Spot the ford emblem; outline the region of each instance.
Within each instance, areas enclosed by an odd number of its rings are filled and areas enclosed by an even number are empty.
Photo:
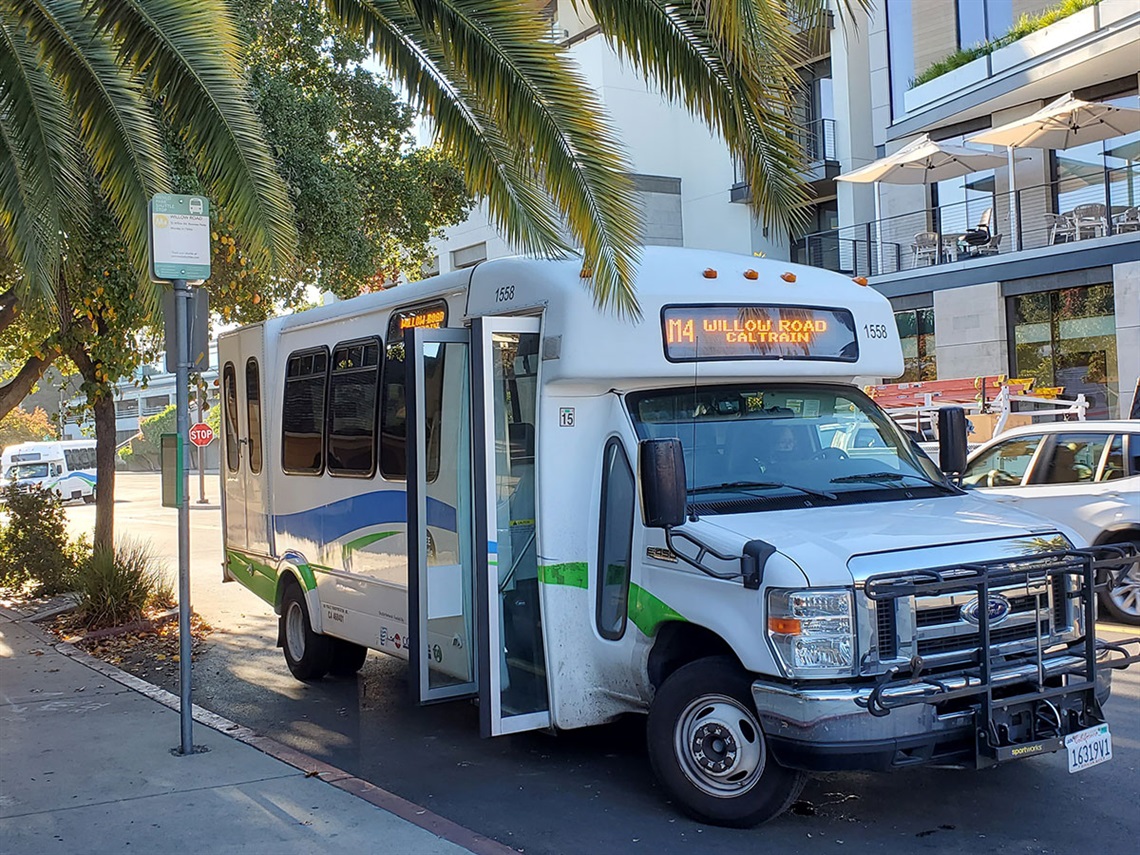
[[[1012,606],[1009,600],[1000,594],[992,594],[988,596],[987,614],[990,626],[998,625],[1008,618],[1012,610]],[[980,598],[975,598],[960,608],[960,615],[961,619],[975,626],[980,624],[980,611],[981,607]]]

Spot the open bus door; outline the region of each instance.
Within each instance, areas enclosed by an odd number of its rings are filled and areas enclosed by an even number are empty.
[[[471,331],[451,329],[414,329],[406,334],[409,444],[408,489],[410,662],[412,691],[420,703],[478,695],[482,734],[489,736],[547,727],[551,721],[537,572],[534,445],[537,407],[539,322],[538,318],[477,318]]]

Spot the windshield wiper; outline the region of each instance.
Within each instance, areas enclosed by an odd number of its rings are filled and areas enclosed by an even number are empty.
[[[687,492],[691,495],[728,490],[767,489],[785,488],[799,491],[805,494],[836,501],[838,497],[834,492],[824,491],[778,481],[734,481],[713,485],[705,485],[691,489]]]
[[[831,479],[831,483],[879,482],[890,480],[900,480],[906,478],[911,478],[942,489],[953,489],[948,485],[918,474],[884,471],[876,472],[847,475]]]

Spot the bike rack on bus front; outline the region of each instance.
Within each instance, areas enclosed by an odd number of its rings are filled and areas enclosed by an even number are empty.
[[[1107,546],[1094,549],[1051,551],[1021,557],[875,575],[867,579],[863,589],[870,600],[880,603],[913,597],[974,593],[979,603],[989,603],[991,589],[1023,584],[1028,586],[1061,576],[1074,580],[1062,586],[1068,599],[1079,601],[1080,636],[1068,642],[1054,642],[1046,650],[1039,618],[1034,636],[1036,644],[1031,656],[995,651],[991,644],[991,619],[988,607],[977,609],[978,646],[946,670],[943,658],[938,674],[926,674],[923,659],[916,655],[907,666],[893,666],[877,681],[869,696],[860,702],[873,716],[886,716],[894,709],[915,704],[941,705],[964,698],[978,703],[978,765],[1061,749],[1066,732],[1104,722],[1095,693],[1097,666],[1120,670],[1140,661],[1140,636],[1098,643],[1090,616],[1095,614],[1096,576],[1104,572],[1106,585],[1116,585],[1140,558],[1130,547]],[[1052,735],[1029,742],[1011,742],[1002,739],[995,721],[996,709],[1005,717],[1009,710],[1028,704],[1055,717],[1055,722],[1035,722],[1032,731],[1054,731]],[[1081,693],[1088,693],[1079,713],[1059,710],[1057,704]],[[1031,690],[1009,695],[1004,687],[1030,684]],[[1062,718],[1067,715],[1075,718],[1068,729]],[[1037,593],[1037,610],[1040,615],[1041,593]]]

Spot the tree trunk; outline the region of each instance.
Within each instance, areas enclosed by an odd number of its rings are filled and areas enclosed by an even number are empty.
[[[43,359],[33,356],[27,360],[16,375],[8,382],[0,386],[0,420],[17,407],[31,391],[55,358],[57,354],[53,351],[48,351],[47,358]]]
[[[96,439],[96,513],[93,546],[96,550],[106,549],[111,550],[114,546],[114,524],[113,520],[114,504],[115,468],[117,436],[114,403],[110,388],[95,377],[96,366],[83,345],[78,343],[67,352],[88,384],[98,387],[99,393],[93,403]]]

